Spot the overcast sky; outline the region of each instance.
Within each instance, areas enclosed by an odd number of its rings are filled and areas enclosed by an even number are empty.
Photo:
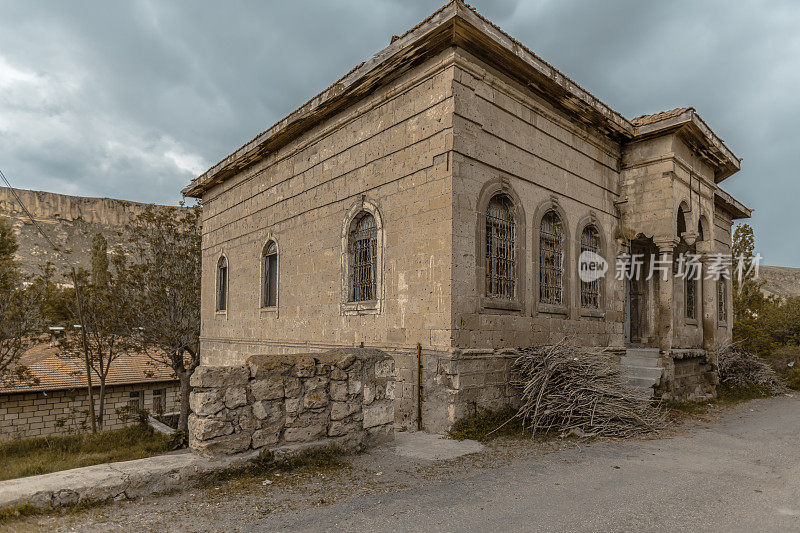
[[[187,182],[307,100],[351,68],[388,44],[391,35],[402,33],[438,8],[444,0],[251,1],[69,1],[0,0],[0,167],[17,187],[89,196],[107,196],[148,202],[175,203]],[[722,184],[735,197],[756,211],[753,219],[758,247],[768,264],[800,267],[800,239],[798,235],[800,139],[800,2],[657,1],[472,0],[478,10],[626,117],[691,105],[742,160],[742,170]]]

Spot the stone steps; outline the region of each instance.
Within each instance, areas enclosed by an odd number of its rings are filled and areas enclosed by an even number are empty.
[[[652,397],[654,391],[653,387],[659,383],[662,376],[662,369],[659,364],[659,350],[656,348],[628,348],[625,354],[621,358],[621,372],[628,385],[637,390],[644,392],[648,397]]]

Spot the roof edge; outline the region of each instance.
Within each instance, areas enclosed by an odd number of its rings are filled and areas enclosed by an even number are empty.
[[[741,161],[725,143],[722,139],[718,137],[692,106],[683,110],[680,114],[670,115],[666,111],[666,118],[640,125],[636,127],[636,139],[651,137],[688,127],[694,129],[705,142],[706,147],[721,164],[714,164],[720,170],[715,176],[715,182],[720,182],[741,169]]]
[[[736,219],[751,218],[752,213],[754,210],[747,207],[721,188],[717,187],[715,194],[715,204],[721,207],[727,211],[732,215],[732,219]]]

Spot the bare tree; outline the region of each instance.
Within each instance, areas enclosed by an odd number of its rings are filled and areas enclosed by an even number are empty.
[[[187,434],[189,409],[190,377],[199,364],[201,251],[200,206],[165,209],[149,206],[129,224],[133,253],[127,274],[138,332],[136,338],[140,347],[155,363],[169,366],[180,381],[180,413],[178,429]]]
[[[91,384],[91,372],[99,378],[99,403],[96,418],[98,427],[102,430],[104,421],[106,381],[113,364],[118,358],[132,348],[131,337],[131,310],[125,277],[127,271],[125,257],[120,251],[114,252],[112,269],[108,257],[107,243],[102,234],[98,233],[93,239],[91,254],[91,271],[81,270],[75,274],[76,289],[81,286],[81,297],[76,299],[75,317],[79,317],[81,330],[78,335],[65,335],[61,342],[65,357],[83,357],[90,370],[87,374],[87,382]]]

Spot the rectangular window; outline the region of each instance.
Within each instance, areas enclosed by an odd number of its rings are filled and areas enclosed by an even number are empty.
[[[685,315],[687,319],[696,320],[697,316],[697,297],[696,299],[697,282],[688,275],[685,279]]]
[[[717,292],[718,314],[718,322],[727,322],[727,285],[726,281],[722,276],[717,281]]]
[[[131,391],[129,394],[129,400],[128,405],[130,409],[134,410],[138,410],[143,408],[143,391]]]
[[[152,393],[153,395],[153,411],[158,414],[163,414],[165,411],[166,393],[166,389],[154,389]]]

